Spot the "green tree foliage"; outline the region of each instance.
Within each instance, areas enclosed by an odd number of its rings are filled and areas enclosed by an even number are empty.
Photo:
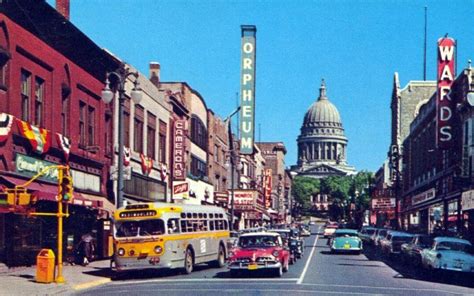
[[[301,205],[302,209],[311,209],[311,196],[316,194],[320,192],[320,180],[308,177],[302,177],[296,176],[293,182],[292,191],[296,202]]]

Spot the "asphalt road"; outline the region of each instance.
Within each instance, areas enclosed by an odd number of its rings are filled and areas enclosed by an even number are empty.
[[[244,275],[238,278],[232,278],[227,268],[212,268],[205,265],[197,266],[191,275],[185,275],[177,271],[145,272],[137,272],[114,280],[110,283],[102,286],[77,293],[77,295],[212,295],[305,295],[309,294],[326,295],[474,295],[474,279],[450,275],[436,280],[428,277],[422,270],[417,270],[399,263],[397,259],[387,260],[382,258],[372,249],[366,249],[363,255],[330,255],[325,239],[317,235],[322,226],[316,224],[312,229],[313,235],[306,238],[306,248],[304,257],[296,262],[282,278],[275,278],[264,273]]]

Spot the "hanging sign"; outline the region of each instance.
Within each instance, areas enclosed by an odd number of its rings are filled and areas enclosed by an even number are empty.
[[[272,169],[265,169],[264,182],[264,188],[265,204],[265,208],[267,209],[271,208],[272,204],[272,200],[271,196],[272,190]]]
[[[185,147],[185,143],[186,135],[185,137],[186,125],[186,120],[176,120],[174,123],[174,135],[173,141],[174,145],[173,158],[173,180],[186,180],[186,168]]]
[[[242,58],[241,65],[241,87],[240,91],[241,95],[240,126],[241,135],[240,150],[240,154],[253,154],[255,117],[255,92],[256,46],[256,27],[252,25],[241,25],[242,41],[241,54]]]
[[[451,38],[446,37],[438,39],[438,56],[437,79],[438,84],[437,89],[437,145],[439,148],[444,150],[452,148],[453,136],[453,120],[455,109],[455,104],[451,96],[451,88],[456,75],[455,71],[455,53],[456,41]]]

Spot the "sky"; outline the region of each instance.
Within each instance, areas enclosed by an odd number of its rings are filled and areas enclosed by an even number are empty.
[[[394,72],[398,72],[402,88],[411,80],[423,80],[424,10],[428,6],[427,53],[427,80],[436,80],[436,41],[447,33],[457,40],[458,74],[467,66],[468,59],[474,59],[474,0],[425,1],[337,0],[317,1],[295,0],[288,1],[276,0],[212,0],[71,0],[71,21],[97,44],[109,50],[147,75],[149,62],[153,61],[161,63],[161,81],[185,81],[203,96],[209,108],[224,118],[235,109],[240,85],[241,25],[255,25],[257,29],[256,88],[256,141],[283,141],[287,149],[286,166],[297,163],[297,140],[305,113],[318,96],[321,79],[325,78],[328,98],[339,110],[348,140],[348,162],[359,170],[377,171],[386,157],[390,141],[390,104]],[[55,0],[47,0],[53,6]]]

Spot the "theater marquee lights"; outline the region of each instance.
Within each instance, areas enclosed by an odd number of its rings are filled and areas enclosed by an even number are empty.
[[[241,25],[242,43],[241,54],[242,58],[241,65],[241,106],[240,115],[241,121],[240,125],[241,137],[240,154],[253,154],[255,117],[255,90],[256,56],[256,27],[252,25]]]
[[[455,105],[451,97],[451,88],[456,75],[455,70],[455,53],[456,41],[451,38],[446,37],[438,39],[438,56],[437,79],[438,84],[437,87],[437,144],[440,149],[450,149],[452,145],[453,137],[452,119],[455,111]]]

